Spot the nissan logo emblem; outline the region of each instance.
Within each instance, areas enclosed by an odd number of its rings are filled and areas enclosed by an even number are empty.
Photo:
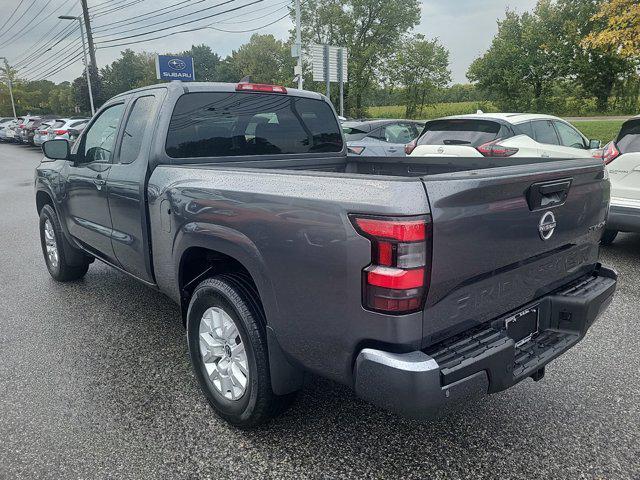
[[[538,229],[540,236],[543,241],[546,241],[550,239],[554,233],[557,224],[555,216],[552,212],[546,212],[542,217],[539,223]]]
[[[174,59],[176,58],[169,60],[168,65],[168,66],[174,70],[184,70],[186,67],[186,63],[179,59]]]

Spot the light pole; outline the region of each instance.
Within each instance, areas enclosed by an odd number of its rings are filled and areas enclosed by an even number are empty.
[[[82,19],[81,17],[65,16],[58,16],[59,19],[68,20],[78,20],[80,27],[80,33],[82,44],[86,76],[90,102],[92,116],[95,115],[95,111],[91,84],[89,68],[89,64],[87,59],[87,55],[84,36],[84,31]]]
[[[4,59],[5,71],[7,78],[7,82],[10,94],[11,101],[14,118],[17,118],[14,99],[12,89],[12,81],[10,75],[9,65],[7,60],[6,57],[0,57],[0,59]]]

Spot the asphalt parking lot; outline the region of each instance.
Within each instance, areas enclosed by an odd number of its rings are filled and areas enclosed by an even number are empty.
[[[621,273],[617,297],[583,342],[548,367],[545,379],[537,383],[529,380],[437,421],[422,424],[400,418],[358,400],[349,389],[312,377],[291,410],[264,429],[247,433],[235,430],[216,417],[200,393],[188,359],[186,341],[177,306],[158,293],[101,264],[93,264],[83,282],[57,285],[48,275],[40,252],[33,188],[33,169],[42,157],[38,149],[0,143],[0,478],[435,478],[556,478],[640,479],[640,235],[621,235],[615,245],[603,251],[602,261]]]

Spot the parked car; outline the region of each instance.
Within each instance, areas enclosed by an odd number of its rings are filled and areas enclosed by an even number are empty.
[[[420,156],[509,157],[585,158],[591,156],[593,152],[600,147],[600,141],[587,139],[583,134],[569,123],[557,117],[539,114],[497,113],[477,113],[479,114],[451,116],[427,122],[419,138],[414,142],[407,145],[407,153],[416,156]]]
[[[69,132],[71,128],[77,132],[82,130],[89,120],[85,118],[75,118],[71,119],[67,118],[65,119],[56,119],[54,124],[49,128],[49,139],[61,138],[64,139],[69,139]]]
[[[10,137],[8,135],[8,131],[18,122],[12,117],[8,118],[4,118],[0,119],[0,141],[4,142],[6,141],[10,141]]]
[[[18,123],[14,129],[15,134],[14,137],[14,141],[17,143],[24,143],[25,134],[24,130],[30,122],[34,117],[30,115],[26,115],[20,119]]]
[[[192,367],[206,399],[223,418],[240,427],[252,427],[283,411],[301,386],[307,370],[352,387],[361,398],[406,415],[423,418],[471,397],[501,391],[525,379],[542,380],[547,364],[578,343],[613,297],[618,275],[599,263],[599,243],[608,209],[609,185],[601,159],[573,159],[511,158],[501,162],[476,162],[448,157],[365,157],[349,155],[331,102],[320,94],[271,85],[170,82],[120,94],[104,104],[75,143],[54,139],[42,145],[46,157],[36,169],[35,194],[44,262],[53,279],[64,282],[82,278],[95,258],[166,294],[181,306]],[[595,360],[580,367],[598,371]]]
[[[46,123],[46,119],[39,117],[33,117],[29,122],[23,130],[23,142],[28,144],[34,146],[34,138],[38,129],[40,128],[42,124]]]
[[[83,123],[75,128],[69,128],[67,134],[67,139],[70,143],[74,143],[79,137],[84,129],[86,127],[87,123]]]
[[[41,146],[45,141],[49,140],[49,129],[52,125],[51,120],[47,121],[44,121],[38,126],[34,129],[33,144],[35,146]]]
[[[19,126],[23,120],[22,116],[17,118],[8,124],[5,128],[3,136],[7,142],[16,142],[16,138]]]
[[[372,120],[370,121],[348,121],[342,122],[343,131],[346,139],[349,153],[364,156],[405,156],[405,145],[415,139],[422,130],[425,122],[409,120]]]
[[[614,242],[619,232],[633,232],[640,233],[640,116],[636,116],[624,122],[616,139],[594,154],[595,158],[601,158],[607,166],[611,184],[611,200],[606,229],[602,239],[602,244],[609,245]]]

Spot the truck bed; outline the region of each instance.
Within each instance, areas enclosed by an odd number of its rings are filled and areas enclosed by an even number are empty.
[[[602,163],[593,159],[580,160],[453,158],[346,158],[246,162],[234,161],[157,166],[149,179],[148,195],[154,270],[160,288],[181,299],[175,266],[186,250],[204,245],[228,254],[245,265],[251,273],[264,300],[269,322],[286,354],[306,368],[348,384],[351,378],[354,351],[366,345],[390,344],[399,349],[421,349],[507,313],[597,268],[600,225],[606,216],[609,191]],[[402,315],[387,315],[362,308],[362,272],[371,262],[371,244],[356,233],[348,218],[350,214],[394,216],[428,215],[432,223],[432,247],[428,296],[423,311]],[[546,209],[528,205],[527,194],[532,185],[571,178],[567,198],[553,209],[559,217],[557,230],[550,241],[540,240],[539,225]]]

